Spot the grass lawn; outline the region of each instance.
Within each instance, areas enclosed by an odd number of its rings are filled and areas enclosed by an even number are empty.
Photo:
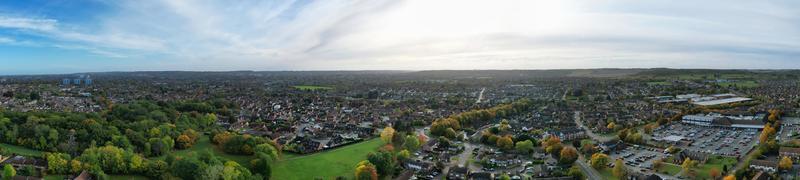
[[[612,172],[612,168],[606,168],[602,170],[600,170],[598,171],[605,180],[617,180],[620,178],[615,177]]]
[[[33,156],[40,157],[42,156],[44,152],[37,150],[32,149],[20,146],[12,145],[8,144],[0,143],[0,147],[5,148],[8,152],[26,156]]]
[[[43,177],[44,180],[61,180],[65,179],[66,175],[48,175]]]
[[[727,165],[729,169],[732,169],[738,161],[734,158],[717,156],[713,156],[708,159],[706,163],[695,168],[696,172],[696,178],[701,179],[710,179],[710,175],[709,173],[712,168],[717,168],[721,173],[724,165]]]
[[[173,151],[174,154],[178,156],[187,156],[191,152],[197,152],[207,150],[211,150],[214,154],[218,156],[226,159],[235,161],[241,165],[245,166],[249,166],[249,161],[254,158],[251,157],[253,156],[227,154],[220,149],[213,145],[210,141],[207,135],[201,135],[198,139],[195,145],[190,148],[181,150]],[[154,157],[157,159],[161,159],[166,158],[166,155],[158,157]]]
[[[149,178],[143,176],[135,175],[109,175],[110,180],[111,179],[118,180],[148,180]]]
[[[681,171],[681,167],[677,165],[669,163],[663,163],[662,168],[661,166],[658,170],[659,173],[661,173],[669,175],[675,175]]]
[[[662,81],[655,81],[651,82],[647,82],[647,84],[652,86],[657,85],[667,86],[668,85],[672,85],[672,82]]]
[[[728,82],[724,82],[716,83],[720,86],[724,87],[733,86],[743,88],[750,88],[757,87],[760,85],[756,82],[751,80],[746,80],[746,81]]]
[[[283,180],[292,179],[314,179],[318,177],[325,179],[333,179],[340,176],[352,178],[356,164],[362,160],[366,159],[367,154],[374,151],[384,144],[379,138],[370,140],[323,152],[303,156],[291,155],[285,155],[283,159],[273,164],[273,168],[272,179],[279,179]]]
[[[301,90],[329,90],[334,89],[331,87],[323,86],[305,85],[297,85],[299,86],[294,86],[292,87]]]

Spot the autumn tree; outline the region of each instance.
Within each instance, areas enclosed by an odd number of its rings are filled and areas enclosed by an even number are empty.
[[[617,159],[614,167],[612,170],[613,175],[618,178],[623,179],[625,176],[627,172],[626,171],[625,164],[624,164],[622,159]]]
[[[709,176],[713,178],[711,179],[716,179],[721,176],[721,172],[718,168],[714,167],[712,167],[709,171]]]
[[[653,168],[656,169],[660,169],[663,165],[663,161],[661,159],[657,159],[653,161]]]
[[[549,154],[555,154],[559,152],[560,152],[563,147],[561,144],[561,140],[556,136],[551,135],[544,141],[542,141],[542,145],[545,149],[545,151]]]
[[[691,176],[693,172],[692,173],[692,169],[695,165],[697,163],[689,158],[686,158],[682,164],[681,165],[681,166],[683,170],[686,174]]]
[[[194,145],[192,144],[194,143],[190,137],[186,135],[179,135],[175,142],[176,143],[176,147],[180,149],[185,149],[189,148]]]
[[[380,135],[380,137],[384,142],[388,144],[388,143],[392,143],[393,136],[395,135],[395,129],[387,126],[382,131]]]
[[[594,169],[601,170],[607,167],[607,166],[610,161],[610,159],[608,155],[601,153],[597,153],[593,154],[590,160],[591,165]]]
[[[356,167],[355,172],[355,179],[358,180],[376,180],[378,179],[377,170],[376,170],[374,165],[373,165],[368,161],[364,160],[359,163]]]
[[[560,152],[560,162],[564,164],[570,164],[577,160],[578,156],[578,154],[577,150],[573,147],[565,147],[567,148],[562,148],[562,150]]]
[[[779,168],[783,170],[788,170],[792,168],[793,163],[791,159],[789,157],[785,156],[780,160],[779,164]]]
[[[722,179],[725,180],[736,180],[736,177],[733,175],[729,175],[727,176],[726,176]]]
[[[505,150],[509,150],[513,148],[514,146],[513,140],[510,135],[507,135],[502,137],[497,140],[497,147],[498,147]]]
[[[590,154],[594,152],[594,147],[595,147],[594,143],[590,140],[586,139],[587,140],[583,140],[580,142],[581,148],[581,150],[583,153]]]
[[[774,129],[770,123],[766,123],[759,137],[760,143],[765,143],[770,140],[768,139],[773,136],[776,132],[775,127]]]

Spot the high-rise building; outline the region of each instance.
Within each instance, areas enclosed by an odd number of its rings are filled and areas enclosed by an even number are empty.
[[[84,84],[88,86],[88,85],[92,85],[92,79],[88,78],[84,79]]]
[[[71,84],[71,80],[67,78],[66,78],[62,80],[62,85],[70,85]]]
[[[81,79],[74,79],[73,81],[74,85],[80,85],[81,83]]]

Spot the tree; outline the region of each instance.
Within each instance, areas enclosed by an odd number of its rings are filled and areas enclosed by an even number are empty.
[[[395,167],[396,163],[395,158],[391,152],[385,151],[379,151],[375,153],[371,153],[367,155],[367,160],[372,164],[373,164],[378,173],[380,177],[384,177],[392,175],[395,171]]]
[[[397,157],[398,155],[398,160],[402,161],[406,161],[406,160],[410,159],[411,155],[411,153],[407,150],[402,150],[398,153]]]
[[[405,139],[403,145],[405,149],[412,150],[412,151],[417,150],[420,146],[421,145],[418,137],[417,137],[413,135],[407,135]]]
[[[736,177],[733,175],[729,175],[725,177],[724,176],[723,180],[736,180]]]
[[[567,148],[563,148],[560,153],[560,159],[561,163],[566,164],[570,164],[577,160],[578,156],[578,154],[577,150],[573,147],[565,147]]]
[[[581,148],[581,150],[583,153],[590,154],[594,152],[594,147],[595,147],[594,143],[590,140],[586,139],[588,140],[583,140],[580,142]]]
[[[201,172],[204,167],[203,168],[204,163],[201,162],[194,158],[181,158],[176,161],[172,164],[171,171],[172,169],[172,174],[183,179],[195,179],[196,175],[200,175]]]
[[[497,178],[500,180],[511,180],[511,177],[506,173],[504,173]]]
[[[657,159],[653,161],[653,168],[656,169],[660,169],[663,165],[663,161],[661,159]]]
[[[498,147],[505,150],[509,150],[513,148],[514,146],[513,141],[510,135],[507,135],[502,137],[497,140],[497,147]]]
[[[610,161],[610,157],[609,159],[608,155],[601,153],[596,153],[594,154],[593,154],[590,160],[591,165],[594,169],[601,170],[607,167],[607,166]]]
[[[456,138],[457,134],[456,130],[452,128],[447,128],[445,131],[445,137],[453,139]]]
[[[68,165],[69,159],[70,159],[68,155],[60,153],[45,153],[45,156],[48,164],[47,169],[50,173],[57,174],[64,174],[68,173],[69,169]]]
[[[691,158],[686,158],[682,164],[681,166],[683,169],[683,170],[687,175],[692,176],[694,175],[694,171],[693,173],[692,169],[695,165],[696,162],[690,159]]]
[[[180,135],[176,140],[177,148],[181,149],[185,149],[190,148],[193,144],[194,143],[189,136],[185,135]]]
[[[395,129],[387,126],[382,131],[380,135],[380,137],[384,142],[388,144],[388,143],[392,143],[392,139],[395,134]]]
[[[792,168],[793,163],[791,159],[789,157],[785,156],[780,160],[779,164],[779,168],[783,170],[788,170]]]
[[[13,166],[9,165],[11,164],[7,164],[4,166],[3,175],[3,180],[11,180],[15,175],[16,177],[16,171]]]
[[[627,172],[626,171],[625,165],[622,160],[623,159],[617,159],[614,167],[612,170],[613,175],[618,178],[623,179],[625,176]]]
[[[582,171],[577,165],[573,165],[568,171],[568,175],[573,177],[575,179],[585,179]]]
[[[527,154],[533,151],[534,145],[532,141],[528,140],[523,140],[525,141],[518,141],[515,146],[515,148],[519,153],[523,153]]]
[[[377,180],[378,178],[377,172],[373,164],[372,164],[368,161],[365,160],[360,162],[357,166],[355,170],[355,179],[358,180]]]
[[[560,152],[563,147],[561,144],[561,140],[556,136],[550,135],[546,140],[542,142],[542,146],[544,147],[546,152],[550,154],[555,154]]]
[[[620,140],[627,141],[629,133],[629,129],[623,129],[618,132],[618,137]]]
[[[721,176],[721,171],[715,167],[712,167],[709,171],[709,176],[713,178],[711,179],[716,179]]]

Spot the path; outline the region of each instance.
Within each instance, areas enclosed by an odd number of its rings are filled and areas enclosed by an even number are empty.
[[[486,89],[487,88],[483,87],[480,92],[479,95],[478,100],[477,98],[476,104],[477,104],[481,103],[484,97],[484,93]]]
[[[584,130],[587,135],[596,141],[601,142],[599,143],[611,141],[615,138],[612,137],[606,137],[598,135],[594,133],[586,127],[582,121],[581,116],[581,111],[575,111],[574,114],[574,118],[573,118],[576,124],[577,125],[582,129]]]

